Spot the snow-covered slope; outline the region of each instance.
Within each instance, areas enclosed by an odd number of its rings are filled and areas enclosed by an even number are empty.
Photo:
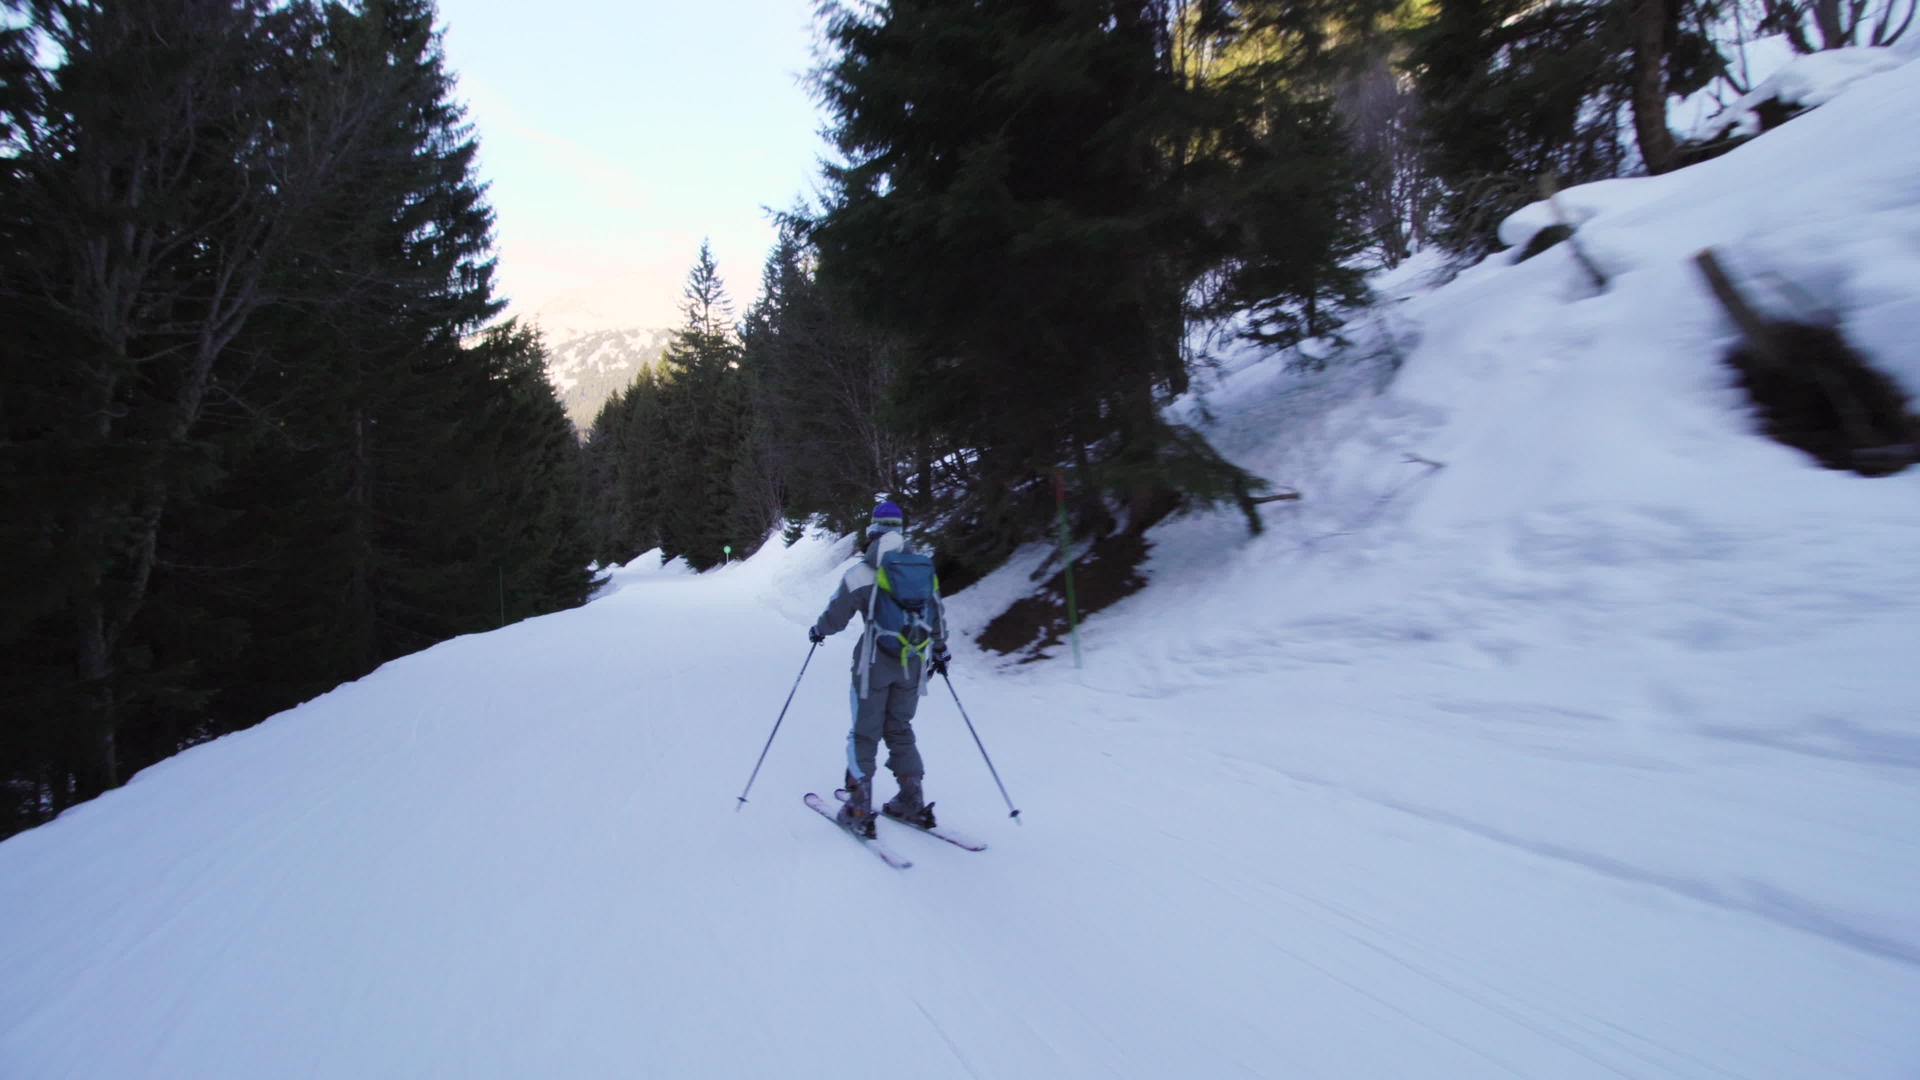
[[[1176,519],[1153,531],[1152,585],[1084,627],[1085,661],[1003,667],[962,641],[953,681],[1023,815],[1015,826],[944,685],[924,701],[918,726],[942,816],[993,845],[978,855],[902,833],[914,869],[891,872],[798,804],[840,775],[847,636],[810,655],[804,636],[849,546],[812,538],[704,576],[635,564],[587,607],[436,646],[243,733],[182,755],[0,849],[0,1077],[826,1077],[1725,1078],[1911,1078],[1920,1073],[1920,665],[1920,478],[1838,475],[1756,435],[1718,355],[1732,339],[1686,260],[1708,242],[1749,272],[1775,272],[1841,315],[1853,340],[1915,389],[1920,316],[1920,145],[1906,130],[1920,99],[1920,65],[1906,64],[1714,162],[1616,197],[1566,192],[1614,285],[1597,296],[1562,248],[1516,266],[1499,256],[1433,292],[1406,273],[1381,324],[1406,350],[1399,372],[1363,364],[1295,377],[1276,358],[1239,357],[1186,408],[1234,458],[1306,496],[1270,506],[1259,538],[1231,514]],[[978,630],[1023,583],[1036,551],[951,601],[957,623]],[[806,671],[746,807],[732,808],[804,659]]]

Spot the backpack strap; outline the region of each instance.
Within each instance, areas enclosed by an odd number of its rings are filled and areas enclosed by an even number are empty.
[[[878,599],[881,591],[880,580],[882,572],[876,564],[874,581],[870,585],[869,603],[865,613],[860,655],[859,695],[862,700],[870,696],[871,686],[870,673],[877,651],[878,628],[875,619]]]

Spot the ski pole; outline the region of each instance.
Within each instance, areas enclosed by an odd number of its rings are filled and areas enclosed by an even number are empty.
[[[818,642],[810,643],[809,650],[794,684],[777,718],[769,737],[742,793],[737,799],[736,812],[746,804],[748,793],[755,780],[794,696],[814,652],[818,647]]]
[[[991,760],[954,688],[948,675],[942,671],[942,678],[946,683],[964,720],[992,775],[1011,811],[1010,816],[1019,824],[1020,810],[1015,807]]]

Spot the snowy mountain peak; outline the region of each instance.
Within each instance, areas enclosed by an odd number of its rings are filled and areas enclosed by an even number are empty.
[[[647,283],[640,279],[621,279],[562,295],[533,309],[526,317],[541,329],[550,346],[564,344],[581,336],[613,330],[629,330],[661,321],[651,313],[660,306],[655,302],[638,303],[636,295]]]
[[[548,374],[574,426],[584,431],[607,399],[625,389],[642,368],[657,361],[674,331],[647,325],[647,312],[658,309],[658,303],[637,301],[655,286],[643,278],[618,279],[564,295],[534,309],[524,317],[542,331],[548,350]]]

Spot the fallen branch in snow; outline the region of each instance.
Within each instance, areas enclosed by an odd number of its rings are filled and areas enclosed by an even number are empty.
[[[1566,229],[1565,241],[1576,260],[1588,274],[1597,289],[1603,292],[1608,288],[1609,280],[1597,264],[1585,251],[1578,238],[1576,225],[1572,222],[1559,201],[1557,178],[1550,172],[1540,177],[1540,188],[1542,196],[1548,204],[1559,224]]]
[[[1810,453],[1830,468],[1847,469],[1869,476],[1897,473],[1916,461],[1915,446],[1920,429],[1897,385],[1875,369],[1847,343],[1836,325],[1818,325],[1767,317],[1744,297],[1711,248],[1697,253],[1695,263],[1745,343],[1727,358],[1761,414],[1767,433],[1778,441]]]
[[[1283,492],[1264,496],[1254,497],[1250,501],[1256,504],[1287,500],[1300,500],[1301,494],[1296,490],[1289,489]]]
[[[1701,250],[1694,258],[1697,266],[1717,299],[1746,341],[1753,358],[1768,368],[1784,370],[1789,366],[1770,323],[1746,301],[1721,264],[1711,248]]]

